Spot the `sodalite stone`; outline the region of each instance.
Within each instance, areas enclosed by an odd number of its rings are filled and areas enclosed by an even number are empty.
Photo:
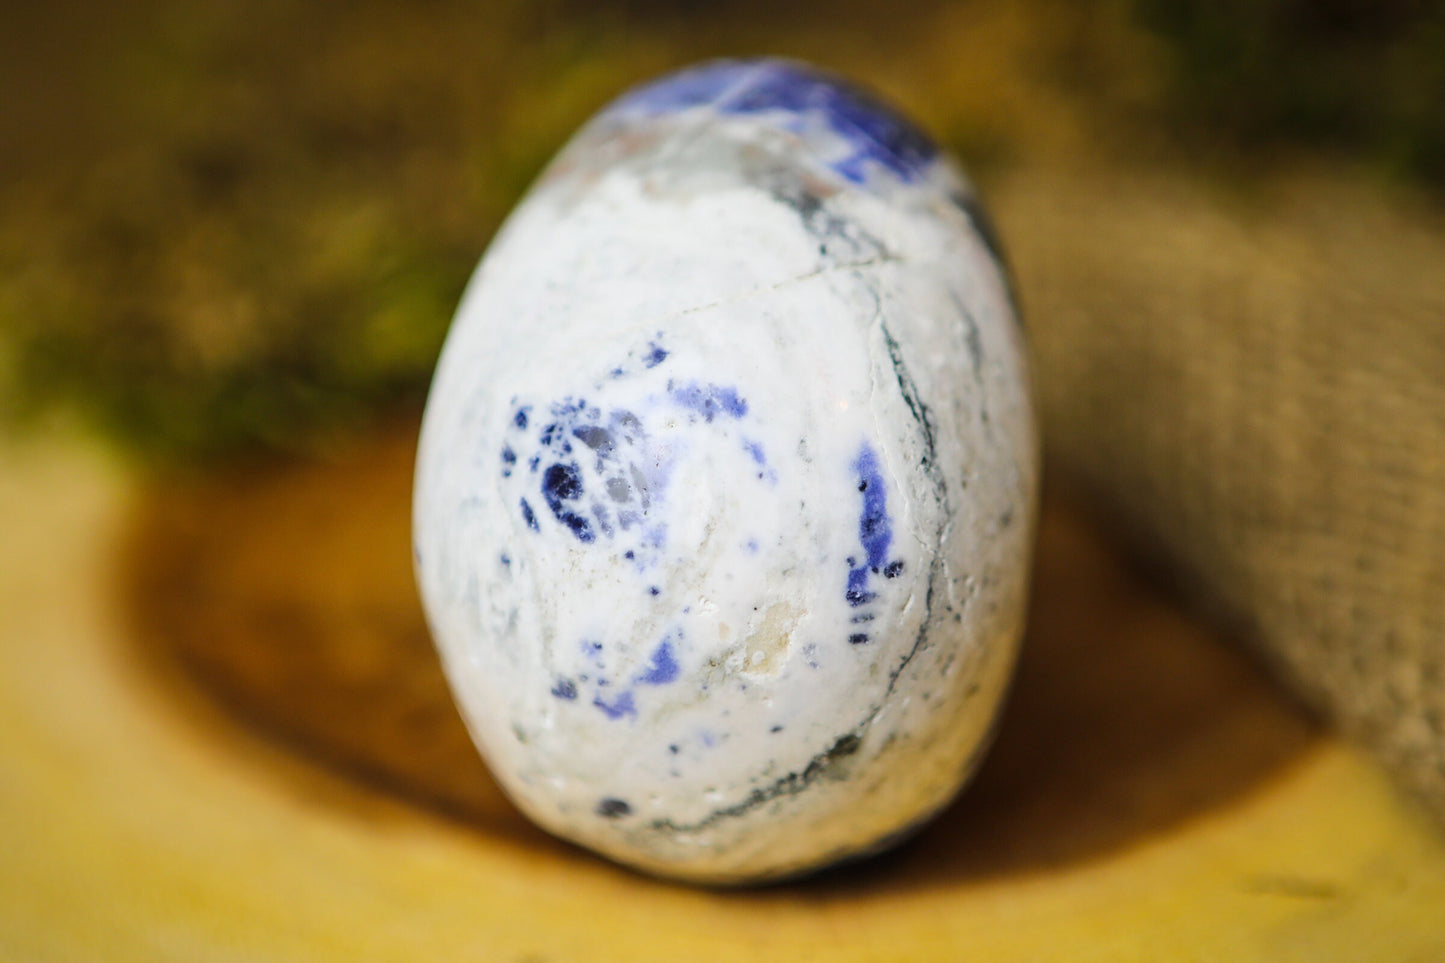
[[[717,884],[788,877],[890,844],[947,804],[970,774],[989,738],[1022,633],[1039,464],[1022,338],[991,234],[960,170],[906,120],[845,84],[792,62],[714,62],[630,92],[598,115],[567,145],[498,234],[466,293],[442,355],[424,419],[415,496],[416,568],[426,610],[459,706],[494,773],[514,802],[546,829],[646,872]]]

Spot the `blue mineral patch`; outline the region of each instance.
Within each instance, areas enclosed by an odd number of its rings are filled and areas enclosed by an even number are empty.
[[[554,517],[581,541],[588,544],[597,538],[590,520],[575,510],[574,504],[583,497],[583,489],[580,474],[576,463],[553,463],[543,473],[542,490],[543,498]]]
[[[672,651],[671,636],[663,640],[652,653],[649,667],[635,680],[639,683],[651,685],[661,685],[674,681],[679,675],[679,666]]]
[[[630,350],[625,361],[609,369],[606,378],[613,381],[638,375],[645,369],[652,369],[663,363],[671,355],[671,351],[662,345],[663,332],[659,331],[656,336],[647,340],[644,345]]]
[[[536,486],[534,490],[556,521],[582,543],[591,543],[641,525],[650,505],[653,490],[665,483],[664,465],[647,451],[647,438],[641,420],[630,411],[619,409],[604,411],[581,397],[568,396],[543,408],[547,418],[519,418],[531,405],[515,409],[513,424],[533,426],[527,437],[508,441],[502,456],[504,478],[510,478],[524,457]],[[529,527],[538,530],[537,520],[530,506],[523,512]]]
[[[525,460],[527,498],[521,499],[523,519],[531,530],[540,531],[542,520],[532,507],[539,496],[551,517],[582,543],[620,539],[640,573],[656,565],[667,536],[666,526],[652,512],[666,490],[672,466],[671,445],[654,443],[636,412],[590,404],[586,397],[569,395],[550,404],[521,404],[513,397],[511,425],[524,435],[512,434],[501,450],[502,478],[512,480]],[[668,379],[663,397],[649,393],[646,405],[672,405],[688,413],[692,425],[739,420],[749,413],[748,403],[733,386],[690,381],[684,383]],[[660,365],[671,356],[660,331],[631,350],[625,366],[614,369],[614,375],[631,376]],[[777,480],[758,442],[744,441],[745,449],[763,470],[758,478]]]
[[[585,398],[574,398],[569,396],[551,405],[550,410],[555,417],[562,418],[573,415],[586,414],[593,418],[598,417],[599,413],[598,409],[594,408],[589,409]]]
[[[543,427],[540,434],[539,440],[542,445],[549,448],[553,447],[564,435],[564,426],[558,422],[552,422]],[[570,452],[570,444],[568,447],[564,453]],[[561,444],[569,444],[564,441]]]
[[[552,695],[560,699],[570,701],[574,701],[577,697],[578,691],[575,683],[571,679],[559,678],[550,691]]]
[[[800,131],[808,118],[817,118],[848,145],[849,154],[828,163],[835,172],[854,183],[865,184],[873,166],[884,168],[903,181],[912,182],[923,177],[937,156],[937,147],[917,127],[875,97],[835,77],[797,63],[775,60],[720,61],[681,71],[623,95],[609,110],[624,113],[665,114],[706,106],[720,114],[756,116],[775,120],[784,129]]]
[[[606,428],[596,425],[587,424],[573,428],[572,435],[594,451],[598,452],[599,458],[605,458],[610,456],[615,446],[612,434]]]
[[[525,498],[520,499],[520,508],[523,519],[528,528],[535,532],[540,531],[540,527],[533,510]]]
[[[606,701],[599,692],[592,704],[599,709],[610,719],[619,719],[625,716],[636,717],[637,713],[633,693],[629,690],[618,693],[611,702]]]
[[[866,589],[868,573],[866,568],[854,568],[850,569],[845,597],[851,606],[862,606],[876,599],[876,593],[871,592]]]
[[[593,500],[591,504],[592,515],[596,521],[604,536],[611,537],[614,533],[614,528],[611,522],[610,515],[605,505]]]
[[[864,441],[853,464],[857,487],[862,503],[859,518],[859,539],[864,550],[862,557],[850,557],[845,599],[851,607],[860,607],[876,599],[876,592],[870,590],[870,582],[874,575],[892,579],[902,573],[903,561],[887,559],[893,536],[891,519],[887,510],[886,484],[878,458],[871,445]],[[848,640],[855,645],[868,641],[866,634],[856,633]],[[854,622],[871,621],[871,616],[867,619],[853,618]]]
[[[703,417],[706,422],[711,423],[721,414],[738,420],[748,413],[748,403],[737,392],[735,388],[720,385],[691,382],[681,385],[669,381],[667,386],[668,394],[674,403]]]
[[[610,105],[609,110],[641,110],[652,113],[665,113],[714,103],[726,92],[735,87],[757,66],[756,62],[719,60],[679,71],[627,92]]]
[[[742,446],[744,450],[759,469],[756,474],[757,479],[765,481],[774,486],[777,481],[777,473],[769,466],[764,449],[760,443],[749,439],[743,439]]]

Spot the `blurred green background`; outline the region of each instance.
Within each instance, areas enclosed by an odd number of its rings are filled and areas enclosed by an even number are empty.
[[[390,411],[417,407],[461,288],[500,220],[548,158],[589,114],[629,84],[699,58],[733,53],[799,56],[868,82],[905,107],[966,161],[987,195],[1000,177],[1034,167],[1180,169],[1227,192],[1248,194],[1262,172],[1321,161],[1346,166],[1357,180],[1420,187],[1433,200],[1445,176],[1445,2],[1112,0],[892,4],[873,0],[804,4],[739,0],[704,5],[684,0],[347,2],[142,0],[126,4],[7,3],[0,22],[0,420],[10,426],[78,419],[147,461],[171,464],[257,451],[321,451]]]

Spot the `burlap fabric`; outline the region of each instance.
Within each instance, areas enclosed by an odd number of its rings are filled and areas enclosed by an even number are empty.
[[[1248,194],[1204,181],[1121,170],[1091,174],[1019,170],[997,187],[994,200],[1013,258],[1036,357],[1036,374],[1052,478],[1089,489],[1118,521],[1120,531],[1196,599],[1252,641],[1296,691],[1374,751],[1441,816],[1445,816],[1445,230],[1426,200],[1353,179],[1303,175],[1252,182]]]

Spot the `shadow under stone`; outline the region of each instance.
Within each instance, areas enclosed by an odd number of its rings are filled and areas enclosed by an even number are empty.
[[[414,593],[409,534],[414,429],[409,427],[331,462],[248,468],[219,477],[154,488],[137,512],[120,560],[121,589],[143,665],[219,704],[238,724],[371,791],[380,791],[520,845],[564,851],[511,806],[485,770],[452,703]],[[1187,618],[1117,559],[1079,513],[1050,499],[1046,505],[1036,565],[1029,633],[996,745],[966,793],[913,841],[889,854],[781,887],[801,898],[968,883],[1057,868],[1118,852],[1249,794],[1312,744],[1317,730],[1244,656]]]

